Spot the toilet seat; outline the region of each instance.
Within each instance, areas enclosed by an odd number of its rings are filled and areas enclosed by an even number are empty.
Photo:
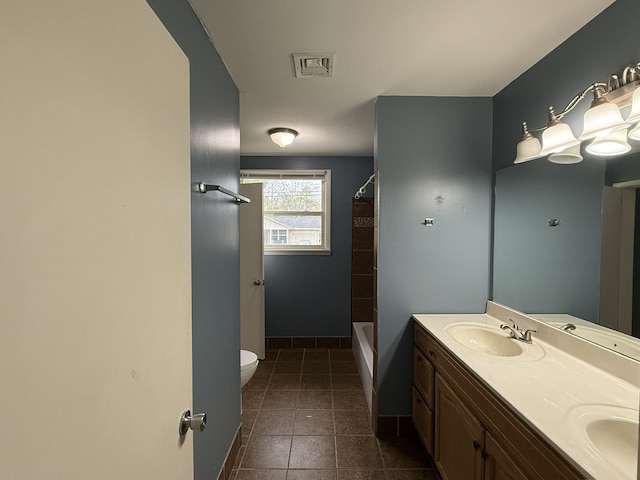
[[[258,359],[256,354],[250,351],[244,350],[240,350],[240,357],[241,371],[247,370],[255,367],[258,363]]]

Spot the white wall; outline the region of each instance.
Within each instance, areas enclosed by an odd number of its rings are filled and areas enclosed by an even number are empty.
[[[193,477],[191,436],[181,445],[176,431],[181,411],[191,406],[191,309],[189,208],[189,81],[187,60],[144,0],[67,0],[60,2],[5,0],[0,5],[0,166],[0,339],[0,477],[10,479],[185,479]]]

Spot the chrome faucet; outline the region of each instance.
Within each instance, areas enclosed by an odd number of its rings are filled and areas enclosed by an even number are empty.
[[[527,329],[523,331],[519,328],[515,321],[508,319],[513,325],[503,324],[499,327],[504,330],[509,332],[510,337],[527,343],[532,343],[531,333],[539,333],[534,329]]]
[[[576,329],[576,327],[575,325],[571,323],[568,323],[564,325],[559,329],[569,332],[572,331]]]

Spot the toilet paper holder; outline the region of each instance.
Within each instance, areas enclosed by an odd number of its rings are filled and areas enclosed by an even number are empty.
[[[203,431],[206,426],[207,417],[206,413],[194,414],[192,417],[190,410],[186,410],[182,415],[180,421],[179,432],[181,436],[185,436],[189,429],[195,431]]]

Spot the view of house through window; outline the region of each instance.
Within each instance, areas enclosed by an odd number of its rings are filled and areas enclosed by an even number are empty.
[[[241,170],[241,183],[263,183],[263,223],[265,252],[282,253],[328,253],[330,249],[329,241],[330,187],[330,170]]]

